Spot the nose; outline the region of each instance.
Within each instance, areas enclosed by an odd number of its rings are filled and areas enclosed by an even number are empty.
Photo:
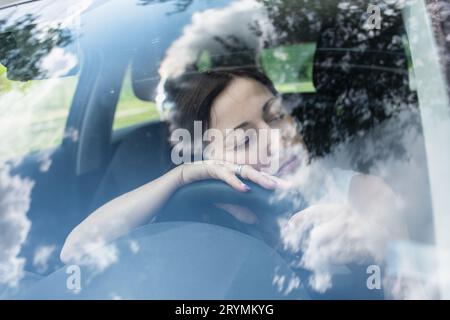
[[[258,134],[260,141],[258,141],[260,147],[265,149],[266,153],[266,155],[270,158],[272,155],[272,132],[273,128],[271,128],[269,124],[268,124],[264,121],[262,121],[262,122],[259,128],[258,128],[262,134]]]
[[[273,161],[277,162],[282,152],[283,144],[283,134],[279,128],[274,128],[264,121],[262,121],[258,129],[260,130],[260,134],[258,134],[259,139],[258,144],[259,148],[259,158],[261,162],[266,166],[271,166]]]

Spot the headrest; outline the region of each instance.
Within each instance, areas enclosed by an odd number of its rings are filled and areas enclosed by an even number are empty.
[[[375,93],[386,92],[386,88],[394,88],[409,87],[407,58],[405,53],[402,30],[385,30],[370,38],[368,32],[341,26],[324,27],[319,36],[314,58],[313,81],[317,92],[331,96],[338,96],[348,88],[357,89],[364,87],[367,91]]]
[[[156,89],[160,80],[159,72],[158,71],[162,58],[162,53],[147,49],[136,53],[133,59],[131,69],[132,87],[135,94],[139,99],[147,101],[154,101]]]

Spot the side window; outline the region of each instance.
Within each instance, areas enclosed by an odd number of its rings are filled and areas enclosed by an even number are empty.
[[[293,93],[297,92],[310,93],[315,92],[312,78],[313,68],[313,63],[316,46],[315,42],[309,42],[292,45],[289,45],[272,48],[263,49],[259,55],[259,65],[261,65],[264,71],[273,82],[277,90],[281,93]],[[253,52],[228,53],[219,57],[224,60],[221,63],[226,65],[228,61],[233,61],[235,65],[238,63],[244,65],[243,61],[248,61],[252,64],[255,63]],[[212,56],[207,50],[203,50],[199,56],[197,63],[197,67],[199,71],[205,71],[209,69],[214,65],[213,58],[218,60],[218,55]]]
[[[7,68],[0,64],[0,135],[2,139],[0,150],[0,159],[9,159],[26,155],[33,152],[45,150],[59,145],[62,141],[65,127],[71,103],[77,84],[78,76],[69,76],[58,78],[22,81],[10,80],[7,76]]]
[[[115,114],[113,125],[113,130],[116,130],[136,125],[154,120],[158,120],[160,117],[159,113],[154,102],[145,101],[137,98],[133,91],[131,79],[131,68],[128,68],[125,76]]]
[[[271,78],[279,92],[284,93],[314,93],[313,74],[314,55],[317,45],[313,42],[306,43],[283,46],[263,50],[260,57],[263,68],[267,75]],[[407,57],[410,89],[415,91],[415,83],[414,74],[408,42],[405,37],[404,41],[405,51]]]
[[[283,46],[263,50],[260,57],[263,68],[265,72],[271,79],[274,83],[278,91],[282,93],[301,92],[315,92],[312,78],[314,54],[316,45],[312,42]]]

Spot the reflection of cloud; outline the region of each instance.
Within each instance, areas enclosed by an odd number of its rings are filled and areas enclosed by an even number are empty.
[[[450,288],[450,276],[448,267],[450,264],[450,250],[434,245],[411,241],[400,241],[391,243],[389,249],[386,270],[386,276],[384,280],[384,284],[390,298],[405,299],[436,299],[441,298],[445,299],[445,290]]]
[[[31,226],[31,222],[26,215],[30,205],[30,195],[33,184],[31,181],[15,176],[11,176],[9,167],[6,166],[0,167],[0,284],[6,284],[10,286],[16,286],[18,282],[23,276],[23,268],[25,263],[25,259],[19,256],[20,250],[26,239]]]
[[[283,240],[287,248],[295,252],[302,251],[302,257],[299,262],[301,266],[315,273],[310,280],[310,285],[319,292],[323,292],[331,287],[331,276],[333,267],[337,265],[344,265],[350,263],[364,263],[373,257],[377,262],[381,262],[383,254],[383,240],[386,235],[380,230],[375,228],[361,216],[346,206],[333,204],[324,204],[311,206],[304,210],[299,218],[286,224],[283,233]]]
[[[77,142],[79,137],[79,134],[78,129],[77,129],[73,127],[68,127],[64,133],[64,138],[68,138],[74,142]]]
[[[278,292],[282,292],[285,295],[289,295],[292,291],[297,289],[300,287],[301,283],[300,279],[297,275],[292,274],[288,280],[287,276],[284,274],[279,274],[277,269],[276,272],[272,280],[272,284],[277,288]]]
[[[263,17],[260,4],[254,1],[249,0],[247,1],[238,1],[224,8],[216,9],[211,9],[201,12],[195,13],[192,17],[192,23],[185,28],[182,36],[174,42],[168,50],[165,58],[160,67],[160,74],[162,78],[172,77],[176,77],[182,74],[192,63],[197,61],[198,55],[202,50],[207,50],[212,54],[217,54],[221,55],[225,53],[223,45],[214,39],[221,38],[226,38],[232,35],[239,35],[239,40],[244,42],[250,48],[258,48],[260,44],[258,39],[249,26]]]
[[[111,265],[118,261],[118,251],[117,247],[113,244],[108,244],[103,241],[98,240],[96,241],[92,240],[83,244],[82,248],[78,247],[74,250],[73,250],[69,259],[70,264],[74,264],[86,267],[91,269],[94,273],[98,273],[102,272],[107,269]]]
[[[56,47],[50,51],[48,55],[43,58],[40,65],[42,73],[51,77],[58,77],[66,74],[77,65],[78,61],[76,56],[69,52],[67,52],[62,48]]]
[[[39,273],[44,273],[48,268],[48,262],[52,256],[56,249],[55,245],[49,245],[47,246],[39,246],[36,250],[34,254],[33,261],[33,265],[38,268],[37,269]]]
[[[134,240],[133,241],[129,241],[129,247],[132,253],[137,254],[139,251],[140,250],[140,246],[138,242]]]
[[[310,277],[309,282],[309,283],[312,288],[318,292],[322,293],[331,288],[332,286],[332,277],[331,273],[328,269],[327,271],[315,271],[315,273]]]
[[[159,72],[162,79],[158,87],[157,100],[158,107],[162,107],[163,88],[164,82],[167,78],[180,76],[184,72],[196,61],[203,50],[207,50],[211,56],[226,54],[226,50],[223,45],[218,39],[224,40],[239,35],[239,41],[244,43],[247,48],[256,49],[260,47],[262,39],[255,35],[252,26],[256,21],[259,24],[267,20],[262,10],[262,6],[258,2],[251,0],[244,0],[235,2],[225,8],[215,9],[209,9],[202,12],[198,12],[193,15],[191,24],[185,27],[182,36],[175,41],[167,51],[166,56],[161,65]]]
[[[436,279],[433,277],[425,280],[425,281],[414,278],[402,277],[386,277],[383,281],[384,290],[388,298],[394,299],[409,300],[417,300],[438,299],[439,297],[437,289],[440,281],[440,279]]]
[[[287,276],[283,275],[275,274],[273,280],[272,284],[276,285],[278,291],[282,291],[286,277]]]
[[[38,160],[40,163],[39,170],[42,172],[48,172],[49,168],[50,169],[52,162],[51,155],[52,157],[52,152],[47,150],[45,151],[43,151],[40,155],[40,159]]]
[[[385,266],[387,262],[387,251],[390,244],[399,239],[407,239],[407,226],[410,233],[416,235],[420,230],[422,239],[430,239],[430,229],[425,226],[431,223],[426,166],[422,137],[414,128],[410,130],[402,124],[403,118],[397,118],[384,124],[384,129],[400,137],[399,144],[404,146],[408,153],[408,157],[380,157],[377,148],[370,148],[370,143],[363,149],[355,149],[355,145],[343,144],[328,158],[314,161],[308,165],[304,165],[290,178],[311,205],[290,221],[281,221],[283,243],[290,251],[302,253],[298,262],[300,266],[314,272],[308,283],[319,292],[325,292],[333,286],[333,268],[340,265],[374,263]],[[336,182],[335,173],[328,164],[338,162],[347,166],[352,166],[355,153],[359,153],[370,158],[376,159],[372,165],[370,174],[381,177],[395,190],[395,209],[391,211],[384,210],[381,203],[374,209],[368,209],[364,212],[354,210],[348,203],[346,191]],[[382,274],[386,297],[401,298],[433,297],[433,279],[418,281],[401,274],[394,277]]]
[[[293,290],[298,289],[301,283],[300,280],[300,278],[296,276],[292,276],[289,281],[286,289],[284,292],[285,296],[286,295],[290,294]]]

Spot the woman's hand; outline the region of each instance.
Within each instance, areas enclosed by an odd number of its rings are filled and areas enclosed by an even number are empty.
[[[250,190],[248,186],[238,178],[238,172],[240,177],[252,181],[257,184],[266,189],[274,189],[278,187],[284,188],[288,187],[288,182],[277,177],[261,172],[249,165],[240,165],[229,162],[212,160],[205,161],[195,162],[188,164],[184,164],[176,168],[180,171],[180,184],[183,185],[191,183],[199,180],[212,179],[222,180],[236,190],[242,192],[246,192]]]

